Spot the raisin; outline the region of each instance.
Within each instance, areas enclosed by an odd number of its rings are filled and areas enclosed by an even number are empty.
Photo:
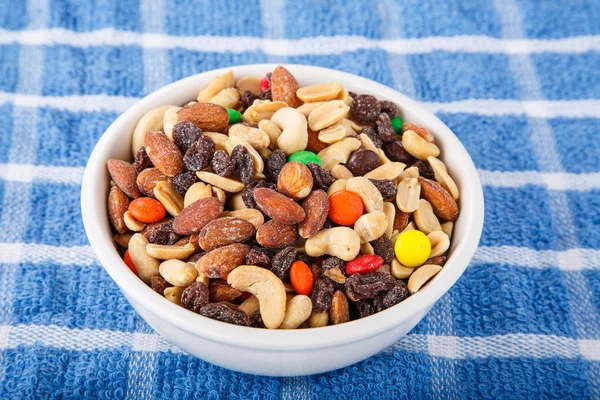
[[[238,144],[233,150],[231,156],[235,162],[236,166],[235,168],[242,182],[247,185],[251,182],[254,174],[254,163],[252,157],[244,146]]]
[[[246,186],[242,192],[242,199],[245,205],[249,208],[258,209],[254,195],[254,189],[259,188],[269,188],[275,190],[276,188],[274,184],[266,182],[262,180],[255,180]]]
[[[381,110],[381,113],[385,113],[386,114],[391,118],[398,116],[399,111],[397,106],[392,102],[390,101],[384,100],[379,102]]]
[[[296,258],[297,261],[301,261],[310,266],[313,263],[312,258],[305,253],[298,252]]]
[[[317,164],[310,161],[307,165],[313,177],[313,190],[320,189],[326,191],[329,187],[334,181],[333,176],[327,171],[321,167]]]
[[[145,149],[146,148],[142,146],[136,153],[134,158],[134,162],[133,164],[138,174],[143,170],[145,169],[154,167],[152,162],[149,157]]]
[[[182,292],[181,301],[181,305],[185,308],[194,312],[200,313],[201,308],[207,304],[209,300],[209,291],[208,287],[201,282],[194,282],[189,286]]]
[[[362,300],[350,303],[354,306],[351,309],[351,314],[354,319],[364,318],[369,316],[375,313],[373,306],[372,299],[364,299]]]
[[[388,199],[396,195],[397,191],[397,187],[394,181],[389,179],[375,180],[377,179],[369,179],[380,192],[383,198],[384,199]]]
[[[398,139],[388,143],[383,144],[383,149],[388,158],[392,161],[401,162],[409,166],[415,163],[417,160],[405,150],[402,144],[401,140]]]
[[[378,136],[373,127],[369,126],[366,126],[362,129],[361,134],[364,134],[371,139],[375,147],[380,148],[382,147],[383,143],[383,142]]]
[[[384,235],[376,240],[371,242],[373,248],[376,255],[380,256],[384,260],[384,264],[391,264],[395,256],[394,250],[394,246],[393,242]]]
[[[244,261],[246,265],[254,265],[266,268],[269,268],[271,264],[271,259],[268,253],[257,247],[252,247],[249,251],[246,256]]]
[[[258,98],[262,100],[268,100],[272,101],[272,95],[271,88],[269,88],[264,90],[259,93]]]
[[[272,258],[271,263],[271,270],[276,276],[282,280],[289,280],[289,271],[293,262],[296,260],[297,250],[293,247],[286,247],[281,250]]]
[[[351,112],[353,117],[358,123],[363,124],[369,124],[375,122],[377,118],[381,112],[381,107],[378,101],[374,96],[370,95],[366,95],[362,94],[355,97],[351,105]]]
[[[333,256],[334,257],[329,258],[324,261],[323,260],[322,266],[323,270],[328,270],[336,267],[340,269],[340,270],[344,272],[346,263],[341,259],[337,257]]]
[[[310,266],[309,267],[311,271],[313,276],[313,280],[317,280],[321,279],[322,275],[322,269],[319,265],[312,263],[305,263]]]
[[[379,292],[389,290],[394,286],[396,279],[388,273],[382,272],[374,272],[366,274],[353,274],[346,280],[345,285],[348,294],[355,300],[360,300],[375,297]]]
[[[198,181],[197,175],[193,172],[189,171],[188,172],[184,172],[175,176],[172,180],[172,185],[175,190],[183,197],[187,191],[192,185]]]
[[[188,148],[184,156],[184,163],[188,171],[198,171],[206,168],[210,166],[212,157],[215,151],[215,145],[210,137],[202,136]]]
[[[251,326],[251,321],[247,314],[241,310],[231,308],[224,304],[214,303],[210,303],[202,306],[198,313],[203,316],[223,322],[244,326]]]
[[[379,312],[391,307],[399,303],[405,299],[410,295],[405,282],[399,279],[392,288],[388,291],[382,292],[375,296],[373,300],[373,307],[375,310],[375,312]]]
[[[271,153],[267,159],[265,164],[266,172],[266,176],[268,181],[273,183],[277,183],[278,177],[283,167],[286,163],[286,155],[284,151],[279,148]]]
[[[191,145],[198,141],[202,135],[202,130],[196,125],[191,122],[187,121],[182,121],[174,125],[172,134],[174,142],[180,150],[182,154],[185,154]]]
[[[197,253],[191,256],[187,261],[188,262],[195,263],[206,254],[206,252],[202,252],[204,251]]]
[[[433,170],[428,161],[418,160],[413,166],[417,167],[419,171],[419,175],[424,178],[432,180],[435,180],[435,178]]]
[[[250,318],[251,322],[251,326],[257,328],[266,328],[262,319],[262,317],[260,313],[260,311],[256,311]]]
[[[315,280],[310,296],[312,302],[313,308],[312,307],[313,312],[318,313],[327,311],[330,309],[335,289],[331,283],[323,280]]]
[[[383,113],[378,116],[376,123],[377,127],[378,136],[384,143],[388,143],[398,139],[398,137],[395,132],[390,122],[390,118],[387,114]]]
[[[257,98],[258,100],[258,96],[252,92],[248,90],[245,90],[241,97],[241,106],[243,110],[244,110],[250,107]]]
[[[172,219],[168,219],[151,225],[147,225],[147,229],[142,233],[148,238],[149,243],[161,245],[173,245],[179,239],[179,235],[174,232]]]
[[[215,173],[223,177],[231,175],[235,171],[236,165],[236,161],[223,150],[217,150],[214,154],[211,163],[212,168]]]
[[[168,282],[163,278],[160,276],[153,276],[151,279],[151,288],[156,292],[162,296],[164,296],[164,289],[174,286]]]

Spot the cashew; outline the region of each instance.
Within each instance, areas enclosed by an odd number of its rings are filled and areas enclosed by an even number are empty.
[[[376,168],[364,175],[365,178],[371,179],[375,179],[379,180],[386,179],[395,180],[404,170],[405,164],[398,162],[389,162],[391,163],[384,164]]]
[[[243,210],[248,208],[245,204],[243,200],[242,195],[241,193],[236,193],[228,199],[228,209],[234,211],[239,210]]]
[[[333,100],[325,103],[312,111],[308,117],[308,124],[312,131],[319,131],[332,125],[339,121],[347,114],[350,109],[342,100]]]
[[[365,243],[361,243],[360,252],[361,254],[366,255],[371,255],[375,254],[374,249],[370,243],[368,242],[363,242]]]
[[[238,209],[240,210],[229,211],[225,211],[222,216],[229,216],[241,218],[246,220],[252,223],[255,227],[257,229],[264,224],[264,214],[258,210],[254,209]]]
[[[406,179],[415,178],[415,179],[419,177],[419,172],[418,168],[413,166],[406,169],[398,176],[398,180],[401,181]]]
[[[323,168],[329,171],[334,166],[340,163],[346,163],[351,153],[360,148],[361,144],[360,140],[353,138],[348,138],[348,137],[330,145],[318,153],[318,155],[323,164]]]
[[[441,230],[447,235],[449,239],[451,239],[453,230],[454,223],[452,221],[448,221],[441,224]]]
[[[320,131],[318,135],[318,139],[323,142],[329,144],[334,143],[342,139],[347,136],[347,132],[345,128],[340,121]]]
[[[281,149],[288,155],[305,149],[308,143],[307,119],[299,112],[295,109],[290,107],[286,107],[277,111],[272,115],[271,120],[283,131],[277,140],[277,145],[279,149]]]
[[[441,231],[433,231],[427,235],[428,238],[431,244],[431,249],[430,258],[440,256],[444,254],[448,249],[450,245],[450,241],[448,235]]]
[[[388,202],[384,202],[383,207],[383,212],[385,213],[387,221],[387,227],[385,231],[385,234],[388,239],[390,239],[392,235],[394,223],[396,212],[396,208],[393,203]]]
[[[296,94],[302,101],[306,103],[326,101],[335,99],[342,90],[344,88],[338,83],[320,83],[322,84],[317,84],[303,87],[297,90]]]
[[[306,254],[312,257],[317,257],[325,254],[337,257],[345,261],[349,261],[353,259],[357,256],[360,249],[361,240],[359,236],[353,229],[346,227],[336,227],[322,230],[307,240],[305,246]]]
[[[198,102],[207,102],[216,95],[222,90],[228,88],[232,88],[234,85],[234,75],[232,69],[223,74],[216,77],[209,83],[207,87],[200,91],[197,97]]]
[[[421,186],[417,178],[410,178],[401,181],[398,186],[397,190],[396,199],[396,204],[401,211],[409,213],[414,212],[418,208],[419,204],[419,199],[421,190]]]
[[[242,302],[238,307],[238,309],[243,311],[250,317],[251,317],[260,309],[259,305],[259,301],[257,297],[253,296],[251,296]]]
[[[416,225],[423,233],[428,234],[435,231],[441,231],[441,227],[438,219],[435,215],[432,208],[431,204],[425,199],[420,199],[418,208],[413,212],[413,218]]]
[[[190,205],[198,200],[205,198],[212,197],[211,185],[207,185],[203,182],[197,182],[191,185],[185,194],[184,201],[184,208],[186,208]]]
[[[126,227],[130,230],[134,232],[139,232],[141,231],[145,228],[146,224],[138,220],[132,216],[130,211],[129,210],[124,213],[123,217]]]
[[[338,164],[333,167],[330,172],[335,179],[348,179],[353,177],[353,175],[351,171],[347,169],[344,165]]]
[[[240,99],[240,95],[237,89],[233,88],[224,88],[207,102],[217,104],[225,108],[235,108],[238,103]]]
[[[433,170],[435,179],[445,189],[450,193],[455,201],[459,200],[459,191],[457,186],[454,180],[450,176],[447,171],[447,167],[443,162],[436,158],[431,156],[427,158]]]
[[[246,187],[242,182],[229,178],[220,176],[216,174],[204,171],[197,171],[196,174],[199,179],[214,186],[218,187],[222,189],[227,192],[234,193],[240,192]]]
[[[238,79],[235,86],[243,93],[246,89],[257,95],[260,93],[260,82],[262,79],[261,77],[253,76],[245,76]]]
[[[267,119],[272,119],[272,116],[279,110],[283,108],[288,108],[288,106],[285,102],[281,101],[276,101],[272,102],[268,100],[263,101],[259,100],[255,100],[252,106],[249,107],[243,114],[243,121],[245,122],[258,123],[262,120]]]
[[[397,279],[405,279],[409,277],[415,270],[415,268],[413,268],[407,267],[403,265],[395,258],[392,261],[392,262],[390,271],[393,277]]]
[[[168,213],[174,217],[180,214],[184,206],[184,200],[180,194],[166,181],[159,181],[156,185],[153,190],[154,195],[161,203],[165,208]]]
[[[125,248],[127,248],[129,244],[129,242],[131,238],[134,234],[134,232],[126,232],[122,234],[116,234],[113,238],[114,241],[119,245]]]
[[[346,186],[346,190],[352,191],[360,196],[367,212],[379,211],[383,211],[383,199],[380,192],[371,181],[364,177],[349,178]]]
[[[411,274],[407,284],[407,287],[410,293],[413,294],[420,290],[422,286],[426,283],[438,273],[442,270],[442,266],[431,264],[427,264],[418,268]]]
[[[270,329],[277,329],[281,324],[284,318],[286,309],[286,295],[285,288],[282,281],[272,272],[264,268],[250,265],[242,265],[230,272],[227,278],[227,282],[234,288],[251,293],[258,298],[261,316],[266,327]]]
[[[287,301],[285,315],[279,329],[295,329],[310,317],[312,310],[312,303],[309,297],[305,295],[296,295]]]
[[[323,311],[325,312],[318,313],[312,312],[308,320],[309,322],[309,326],[312,328],[316,328],[323,327],[327,326],[327,325],[329,321],[329,315],[328,311]]]
[[[182,107],[177,106],[173,106],[168,108],[164,114],[163,121],[163,129],[166,135],[169,139],[173,140],[172,131],[173,133],[173,127],[177,124],[178,120],[178,116],[177,114]]]
[[[270,139],[268,134],[262,130],[258,128],[254,128],[244,125],[240,124],[236,124],[231,126],[228,132],[230,137],[239,137],[247,141],[253,148],[257,150],[261,150],[268,147],[270,143]]]
[[[174,287],[169,287],[164,290],[164,294],[167,299],[175,304],[180,305],[181,305],[181,297],[183,292],[185,288],[184,287],[172,286]]]
[[[262,158],[258,152],[254,149],[250,143],[243,138],[238,136],[230,136],[227,140],[225,144],[227,152],[231,154],[236,146],[241,145],[247,149],[249,153],[253,160],[253,166],[254,176],[257,177],[257,175],[262,173],[264,169],[264,162]]]
[[[208,185],[210,187],[212,194],[213,197],[217,197],[221,203],[225,204],[226,200],[227,200],[225,192],[220,188],[214,186]]]
[[[131,150],[134,157],[137,152],[144,144],[146,132],[151,131],[159,131],[163,130],[164,125],[164,115],[167,110],[174,106],[168,105],[152,109],[141,117],[134,130],[132,137],[132,146]]]
[[[416,158],[420,160],[426,160],[429,156],[436,157],[440,154],[440,150],[435,144],[431,143],[424,139],[413,131],[409,130],[404,132],[402,136],[402,143],[406,151]]]
[[[160,264],[159,269],[160,274],[166,281],[175,286],[186,287],[192,284],[197,279],[198,273],[192,263],[187,263],[183,261],[174,259],[165,261]]]
[[[152,257],[146,252],[146,247],[149,243],[146,237],[142,233],[137,233],[132,236],[129,242],[128,250],[133,263],[135,266],[139,276],[145,283],[150,284],[151,278],[159,275],[159,260]]]
[[[277,150],[277,141],[282,132],[280,128],[273,121],[269,120],[261,120],[258,124],[258,128],[265,132],[269,137],[269,148],[273,150]]]
[[[355,232],[361,237],[361,243],[370,242],[382,236],[385,232],[387,228],[387,217],[383,211],[375,211],[363,215],[355,222],[354,227]]]
[[[329,196],[337,191],[344,190],[346,189],[347,181],[347,179],[338,179],[331,184],[327,191],[327,192]]]
[[[228,136],[227,135],[215,132],[203,132],[203,135],[208,137],[214,142],[216,151],[217,150],[221,150],[226,151],[226,145],[225,145],[228,138]]]
[[[166,260],[173,260],[171,259],[183,260],[188,258],[195,253],[195,248],[192,243],[188,243],[183,246],[173,245],[169,245],[149,244],[146,246],[146,250],[149,255],[157,259]]]

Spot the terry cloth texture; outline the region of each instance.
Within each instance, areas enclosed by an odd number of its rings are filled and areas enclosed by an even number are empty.
[[[600,3],[596,0],[523,0],[443,1],[433,0],[331,1],[237,0],[233,1],[145,0],[0,0],[0,398],[260,399],[449,398],[600,398],[600,23]],[[83,169],[95,143],[112,121],[137,99],[170,82],[211,69],[240,64],[265,62],[313,64],[339,69],[380,81],[422,102],[452,128],[472,155],[484,185],[486,206],[485,225],[478,253],[462,278],[411,333],[386,350],[361,363],[334,372],[302,378],[269,378],[231,372],[185,354],[163,340],[136,314],[95,258],[82,228],[79,195]]]

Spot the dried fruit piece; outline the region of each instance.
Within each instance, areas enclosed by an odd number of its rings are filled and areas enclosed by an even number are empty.
[[[199,310],[199,314],[203,316],[223,322],[243,326],[250,326],[251,324],[250,318],[248,316],[245,312],[235,309],[231,308],[224,304],[214,303],[209,303],[204,306]]]
[[[183,121],[175,124],[173,128],[173,140],[179,149],[182,154],[185,154],[191,145],[198,141],[202,136],[202,130],[196,125],[191,122],[187,121]]]
[[[199,171],[206,168],[211,165],[211,161],[215,150],[215,146],[213,141],[208,137],[203,135],[188,148],[183,158],[184,165],[188,171]]]
[[[398,280],[392,288],[386,292],[382,292],[375,296],[373,300],[373,305],[375,312],[379,312],[391,307],[399,303],[411,295],[410,294],[406,284],[402,280]]]
[[[295,242],[298,236],[295,224],[291,225],[283,224],[275,220],[270,220],[263,224],[257,231],[256,236],[256,240],[260,245],[271,248],[280,248],[291,244]]]
[[[277,149],[270,154],[266,161],[266,177],[269,182],[276,183],[282,169],[286,163],[286,155],[284,151],[280,149]]]
[[[252,181],[254,174],[254,162],[252,157],[244,146],[238,145],[234,147],[231,156],[236,163],[236,170],[241,179],[244,184],[248,185]]]
[[[194,282],[184,290],[181,296],[181,304],[183,307],[196,313],[199,313],[201,308],[209,302],[209,291],[208,287],[201,282]]]
[[[353,101],[351,105],[351,112],[353,117],[358,123],[363,124],[367,124],[374,123],[377,119],[381,112],[381,105],[375,97],[371,95],[359,95],[357,96],[353,96]]]
[[[174,232],[173,227],[173,222],[172,218],[155,223],[146,225],[144,229],[141,233],[147,238],[149,242],[153,244],[166,245],[171,245],[175,243],[180,237]]]
[[[369,179],[375,186],[379,191],[384,199],[388,199],[394,197],[397,193],[397,187],[394,181],[390,179],[383,179],[379,180],[375,179]]]
[[[394,251],[394,244],[391,240],[384,236],[382,236],[376,240],[371,242],[371,244],[374,250],[375,254],[382,258],[384,264],[391,264],[395,256]]]
[[[313,179],[310,170],[303,164],[299,162],[288,162],[281,170],[277,182],[277,190],[282,194],[296,200],[302,199],[308,196],[311,192],[313,184]]]
[[[137,172],[139,173],[143,170],[148,168],[152,168],[153,166],[152,162],[149,157],[144,147],[142,146],[136,153],[134,157],[134,162],[133,164]]]
[[[320,189],[326,191],[333,184],[334,180],[333,176],[327,171],[315,163],[309,162],[307,166],[311,172],[313,177],[313,189]]]
[[[413,167],[416,167],[418,170],[418,176],[422,177],[427,179],[434,180],[434,173],[432,168],[428,161],[419,160],[414,165],[413,163]],[[434,159],[434,156],[430,158]]]
[[[245,90],[242,95],[241,98],[240,102],[241,108],[242,110],[246,110],[248,108],[253,104],[255,100],[259,99],[258,95],[248,90]]]
[[[137,174],[135,167],[131,164],[121,160],[111,159],[107,161],[107,168],[112,180],[116,185],[124,193],[131,198],[136,198],[140,196],[140,192],[136,182]]]
[[[255,228],[253,224],[243,219],[234,217],[221,217],[210,222],[198,233],[198,241],[203,250],[208,251],[227,245],[234,243],[243,243],[255,234]]]
[[[348,295],[355,301],[365,299],[370,299],[376,296],[380,292],[389,290],[393,288],[397,280],[388,273],[378,272],[372,272],[364,275],[360,274],[351,275],[346,281],[345,285]]]
[[[253,247],[249,251],[245,258],[244,264],[249,265],[254,265],[266,268],[269,268],[271,264],[271,259],[269,254],[264,249]]]
[[[178,147],[161,132],[148,132],[145,138],[144,145],[149,156],[154,166],[167,176],[172,177],[182,172],[184,166],[182,153],[179,151]]]
[[[200,231],[206,224],[220,216],[223,211],[223,204],[216,198],[212,197],[198,200],[182,210],[182,212],[174,219],[173,224],[174,231],[178,234],[183,235],[188,235],[200,232]]]
[[[306,216],[304,210],[299,205],[289,198],[273,190],[265,188],[254,189],[254,195],[257,205],[261,210],[270,217],[284,224],[292,225],[304,220],[305,216]]]
[[[304,210],[306,215],[305,219],[299,223],[298,230],[301,237],[306,239],[309,238],[321,230],[327,218],[329,210],[329,199],[327,193],[322,190],[313,190],[302,204]]]
[[[342,324],[349,321],[349,309],[348,300],[342,291],[338,290],[333,295],[331,307],[329,311],[329,318],[332,325]]]
[[[395,132],[390,122],[390,118],[387,114],[383,113],[378,116],[376,124],[377,126],[378,137],[385,143],[393,142],[398,139],[398,137]]]
[[[248,245],[236,243],[230,245],[218,248],[207,253],[197,261],[196,268],[199,273],[203,273],[207,277],[213,279],[225,277],[234,269],[243,264],[245,258],[250,249]]]
[[[108,210],[109,218],[113,226],[118,233],[125,233],[127,230],[127,226],[125,225],[124,216],[125,212],[127,212],[129,207],[130,201],[123,191],[117,187],[112,187],[109,193],[108,202]]]
[[[458,218],[459,212],[458,206],[456,202],[448,192],[437,182],[425,178],[419,177],[419,182],[421,186],[421,193],[424,198],[430,202],[434,212],[438,217],[448,221],[454,221]]]
[[[221,132],[227,128],[229,121],[229,115],[224,107],[216,104],[199,102],[185,107],[178,112],[178,122],[188,121],[198,126],[202,131]]]
[[[282,101],[286,103],[291,107],[296,108],[303,104],[296,94],[299,88],[299,84],[293,75],[283,66],[277,66],[272,74],[270,89],[272,93],[272,99],[275,101]]]
[[[289,280],[289,273],[290,269],[296,258],[297,252],[294,247],[286,247],[273,256],[271,263],[271,270],[279,279],[284,280]]]
[[[372,126],[365,126],[360,133],[366,135],[371,141],[376,148],[382,148],[383,142],[379,137]]]
[[[335,268],[339,268],[340,270],[344,270],[345,268],[346,263],[341,259],[337,257],[331,257],[322,262],[322,268],[323,270],[327,270]]]
[[[191,171],[187,171],[189,172],[184,172],[175,176],[171,181],[172,186],[181,196],[185,196],[186,193],[191,186],[198,181],[198,179],[195,173]]]
[[[334,288],[332,284],[323,280],[318,280],[314,281],[313,289],[310,296],[313,306],[313,313],[321,313],[329,310],[331,306],[334,292]]]
[[[209,301],[212,303],[234,300],[242,295],[242,291],[234,288],[226,282],[221,280],[215,280],[210,283],[209,288]]]
[[[151,279],[151,287],[154,291],[162,296],[164,296],[164,290],[168,288],[173,286],[173,285],[166,281],[163,277],[159,276],[153,276]]]
[[[236,163],[234,159],[223,150],[217,150],[214,154],[211,163],[212,168],[216,174],[223,177],[231,175],[235,171]]]
[[[398,116],[399,111],[397,106],[392,102],[390,101],[384,100],[379,102],[381,110],[381,113],[385,113],[391,118]]]

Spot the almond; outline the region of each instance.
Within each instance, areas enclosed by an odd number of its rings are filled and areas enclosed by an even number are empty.
[[[329,318],[332,325],[342,324],[349,321],[349,312],[348,299],[342,291],[338,290],[334,293],[329,314]]]
[[[299,162],[289,162],[284,165],[280,172],[277,183],[277,190],[282,194],[296,200],[302,199],[308,196],[312,190],[313,182],[313,178],[309,169],[303,164]]]
[[[296,203],[291,199],[282,194],[270,189],[264,188],[258,188],[254,190],[254,195],[257,205],[265,214],[283,224],[289,225],[293,225],[301,221],[305,218],[305,213],[301,206]]]
[[[198,233],[198,241],[203,250],[210,251],[223,246],[235,243],[240,243],[249,239],[255,232],[255,228],[253,224],[244,219],[235,217],[221,217],[210,222]]]
[[[154,189],[157,183],[161,181],[169,182],[169,178],[164,174],[157,168],[148,168],[143,170],[138,174],[137,179],[137,185],[140,191],[145,195],[150,197],[154,197]]]
[[[144,142],[144,145],[147,153],[154,166],[160,170],[164,175],[172,177],[179,174],[184,169],[183,156],[174,142],[161,132],[156,131],[154,132],[147,132]]]
[[[434,212],[441,219],[449,221],[454,221],[458,218],[459,212],[458,205],[449,192],[442,187],[439,183],[425,178],[419,177],[418,179],[421,185],[421,193],[424,198],[430,202]]]
[[[198,233],[210,222],[220,216],[223,211],[223,205],[217,198],[211,197],[198,200],[182,210],[182,211],[173,221],[173,228],[176,233],[180,235],[188,235]]]
[[[135,168],[132,164],[121,160],[111,159],[107,161],[108,171],[113,181],[119,189],[130,198],[136,198],[140,196],[140,192],[136,182],[137,172]]]
[[[402,211],[396,208],[396,212],[394,220],[393,230],[398,232],[402,232],[407,226],[409,222],[410,216],[410,214]]]
[[[230,245],[218,248],[207,253],[198,260],[196,264],[196,269],[199,273],[203,273],[207,277],[213,279],[222,278],[228,275],[233,270],[244,263],[244,260],[250,248],[248,245],[236,243]]]
[[[328,144],[323,142],[319,139],[319,132],[315,132],[309,128],[307,129],[308,135],[308,143],[306,149],[307,150],[315,153],[316,154],[328,147]]]
[[[235,299],[242,295],[243,292],[239,290],[234,288],[226,282],[222,280],[215,280],[210,283],[209,288],[209,301],[212,303],[224,301],[230,301]]]
[[[216,132],[221,132],[225,130],[229,123],[229,116],[227,110],[223,107],[219,105],[210,103],[196,103],[181,109],[178,113],[178,122],[189,121],[200,127],[203,131]]]
[[[427,141],[431,143],[434,143],[434,136],[425,128],[415,123],[408,122],[404,122],[401,129],[402,133],[404,133],[410,130],[414,131],[416,133],[420,136]]]
[[[118,233],[124,233],[128,230],[124,220],[124,213],[128,211],[130,201],[123,191],[117,187],[112,187],[109,193],[108,202],[108,211],[110,220],[113,226]]]
[[[300,87],[299,84],[293,75],[283,66],[277,66],[273,72],[271,78],[271,89],[273,101],[282,101],[286,103],[291,107],[296,108],[303,104],[296,94],[296,93]]]
[[[329,209],[329,202],[327,193],[322,190],[313,190],[302,204],[306,217],[298,226],[298,230],[301,237],[307,239],[309,238],[321,230],[327,218]]]
[[[283,224],[275,220],[270,220],[262,225],[257,231],[256,236],[256,241],[263,246],[273,248],[281,248],[293,244],[296,240],[298,236],[295,225],[289,225]]]

